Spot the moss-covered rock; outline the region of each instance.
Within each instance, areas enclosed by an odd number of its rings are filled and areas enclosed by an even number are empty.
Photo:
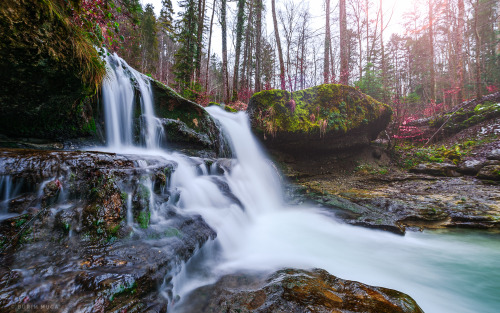
[[[69,22],[68,14],[58,0],[37,1],[19,0],[5,0],[0,7],[0,100],[0,133],[13,137],[58,138],[65,138],[93,134],[95,130],[92,106],[92,98],[105,73],[105,68],[96,51],[88,41],[83,33]]]
[[[465,107],[460,109],[456,112],[448,113],[439,116],[434,119],[430,120],[429,124],[435,128],[443,127],[443,131],[445,135],[451,135],[459,132],[460,131],[473,126],[490,119],[500,117],[500,104],[495,101],[486,101],[476,105],[473,109]]]
[[[214,120],[203,107],[182,97],[169,87],[155,80],[151,79],[151,83],[155,105],[155,114],[162,119],[163,126],[166,132],[166,139],[167,143],[179,148],[193,148],[203,150],[209,150],[218,155],[222,153],[221,144],[222,137]]]
[[[259,137],[264,138],[267,146],[280,150],[300,152],[305,150],[328,151],[348,148],[369,143],[386,127],[392,114],[390,107],[375,100],[352,87],[334,84],[325,84],[304,90],[293,92],[293,98],[291,93],[281,90],[270,90],[257,93],[253,95],[249,102],[248,111],[251,117],[252,127]]]
[[[477,176],[480,178],[490,180],[500,181],[500,165],[490,165],[483,167],[479,172]]]

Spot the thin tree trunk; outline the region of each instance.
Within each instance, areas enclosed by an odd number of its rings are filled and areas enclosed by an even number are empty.
[[[281,88],[282,90],[286,90],[285,77],[285,70],[284,65],[283,56],[280,39],[276,14],[275,4],[275,0],[271,0],[272,6],[272,11],[274,30],[276,41],[278,52],[279,61],[280,67],[280,76]]]
[[[226,7],[226,0],[221,0],[221,17],[222,39],[222,56],[223,60],[222,65],[223,89],[223,98],[225,103],[228,103],[230,99],[229,98],[228,72],[227,65],[227,42]]]
[[[205,90],[208,90],[208,86],[209,66],[211,57],[210,52],[211,54],[211,42],[212,36],[213,24],[216,2],[218,0],[214,0],[213,2],[213,6],[211,19],[209,33],[209,38],[207,56],[207,64],[206,68],[207,68],[206,74],[205,85]]]
[[[239,78],[238,76],[239,72],[239,68],[241,49],[242,37],[243,33],[244,21],[244,16],[245,0],[238,0],[237,26],[236,27],[236,39],[235,56],[235,60],[233,76],[233,85],[232,100],[237,102],[238,98],[238,86]]]
[[[326,0],[326,11],[325,32],[324,57],[324,62],[323,83],[325,84],[329,83],[330,75],[330,62],[329,60],[331,39],[330,30],[330,0]]]
[[[254,0],[250,0],[249,13],[247,24],[247,27],[245,33],[244,55],[243,58],[243,67],[241,71],[242,88],[248,88],[248,82],[247,67],[249,67],[249,63],[248,59],[250,54],[250,33],[251,27],[253,20],[253,10]]]
[[[346,85],[348,84],[349,77],[349,73],[348,64],[349,63],[348,56],[348,44],[349,46],[347,35],[347,21],[346,8],[346,4],[345,0],[340,0],[339,4],[340,12],[340,20],[339,18],[340,24],[340,48],[341,54],[340,56],[341,60],[340,77],[340,83]]]
[[[256,48],[256,60],[255,83],[255,91],[260,93],[261,89],[261,59],[262,58],[261,51],[261,46],[262,24],[262,0],[257,0],[256,11]]]
[[[429,32],[430,48],[429,46],[430,52],[430,83],[431,101],[435,101],[436,99],[436,82],[435,78],[434,59],[435,59],[434,54],[434,45],[433,22],[433,0],[428,0],[429,8]]]
[[[383,16],[383,9],[382,0],[380,0],[380,7],[381,27],[380,32],[381,48],[381,65],[382,69],[383,97],[383,101],[386,102],[388,101],[387,96],[387,79],[386,62],[385,55],[384,42],[383,33],[384,29]]]
[[[476,56],[475,55],[476,71],[475,75],[476,85],[476,97],[479,98],[482,96],[481,83],[481,67],[480,56],[481,38],[479,34],[478,24],[479,12],[479,0],[476,0],[476,2],[474,10],[474,32],[476,44],[475,48],[475,52]]]
[[[195,65],[195,80],[199,81],[201,76],[201,62],[202,50],[203,32],[204,28],[205,10],[205,0],[198,0],[198,18],[197,41],[196,58]]]

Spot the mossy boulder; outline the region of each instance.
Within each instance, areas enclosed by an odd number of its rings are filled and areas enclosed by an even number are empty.
[[[167,86],[158,81],[151,79],[151,83],[155,106],[155,114],[161,119],[166,135],[166,140],[167,144],[174,148],[202,150],[212,152],[217,155],[222,154],[221,144],[222,137],[218,128],[214,120],[203,107],[182,97],[173,90]]]
[[[248,108],[253,130],[265,143],[270,148],[296,154],[301,154],[307,151],[322,151],[326,152],[345,149],[367,144],[378,136],[381,130],[385,129],[391,118],[392,110],[388,105],[381,103],[350,86],[334,84],[325,84],[291,93],[283,90],[272,90],[264,91],[254,94],[250,100]]]
[[[65,138],[95,134],[95,122],[93,116],[93,98],[105,72],[105,68],[96,51],[81,30],[72,25],[69,19],[70,12],[66,11],[63,1],[53,0],[42,1],[14,0],[5,0],[0,7],[0,99],[0,133],[12,137],[55,138]]]

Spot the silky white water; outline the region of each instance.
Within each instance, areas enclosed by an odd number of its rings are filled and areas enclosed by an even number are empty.
[[[479,235],[437,235],[430,233],[409,233],[403,237],[384,232],[355,227],[336,222],[328,212],[317,208],[288,206],[284,204],[278,176],[259,148],[251,134],[245,113],[231,114],[216,108],[208,108],[209,113],[218,119],[230,137],[237,164],[226,172],[225,177],[232,191],[243,204],[243,208],[235,207],[234,203],[224,203],[220,194],[201,188],[202,182],[207,185],[211,176],[189,176],[177,171],[173,174],[174,186],[180,186],[190,200],[180,204],[183,209],[201,214],[217,232],[218,236],[215,242],[206,245],[200,252],[201,256],[190,261],[173,281],[174,295],[184,296],[196,287],[213,282],[222,275],[242,271],[274,271],[285,267],[310,268],[322,268],[339,277],[403,291],[413,297],[425,312],[497,312],[500,305],[500,298],[496,296],[500,290],[500,237],[484,238]]]
[[[207,108],[208,112],[219,121],[230,140],[234,159],[221,165],[225,171],[224,175],[217,174],[214,168],[208,168],[195,159],[176,153],[161,150],[158,143],[161,137],[152,106],[152,96],[148,98],[148,84],[142,76],[132,75],[133,69],[117,58],[110,61],[110,80],[103,86],[108,150],[120,153],[146,154],[175,161],[178,165],[169,182],[171,198],[165,205],[175,206],[187,214],[200,214],[217,233],[217,239],[206,243],[169,283],[173,285],[173,295],[165,295],[180,300],[180,304],[193,289],[216,281],[220,276],[240,271],[258,271],[271,272],[285,267],[310,268],[322,268],[341,278],[400,290],[412,296],[426,313],[467,312],[494,313],[500,308],[500,239],[499,234],[482,234],[477,232],[437,233],[409,233],[403,237],[384,232],[350,226],[337,222],[330,213],[319,208],[290,206],[285,204],[279,175],[251,134],[247,115],[243,113],[228,113],[216,107]],[[134,94],[131,77],[141,86],[141,99],[149,98],[151,109],[142,108],[143,119],[142,146],[133,139],[133,112]],[[152,212],[151,227],[161,227],[168,224],[160,209]],[[133,225],[133,218],[129,211],[127,221]],[[152,191],[150,203],[157,202]],[[175,310],[179,308],[175,306],[168,309]]]
[[[107,72],[107,76],[103,83],[102,92],[104,106],[107,147],[114,151],[120,151],[120,149],[138,146],[134,137],[134,131],[135,125],[134,118],[135,102],[134,83],[138,89],[141,107],[141,125],[140,125],[142,145],[149,149],[158,149],[163,135],[163,129],[160,124],[154,113],[153,102],[153,95],[150,83],[143,75],[131,67],[122,59],[115,54],[110,54],[105,57]]]

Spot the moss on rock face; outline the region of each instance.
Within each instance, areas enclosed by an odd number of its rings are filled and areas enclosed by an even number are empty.
[[[275,145],[293,145],[297,144],[297,148],[312,142],[323,141],[317,148],[343,148],[358,144],[360,140],[336,142],[332,139],[340,139],[355,133],[359,134],[362,138],[364,143],[375,138],[380,131],[384,129],[390,120],[393,111],[388,105],[381,103],[362,93],[353,87],[335,84],[325,84],[303,90],[291,93],[281,90],[272,90],[255,93],[250,100],[248,110],[251,117],[252,127],[256,133],[266,138]]]
[[[92,110],[92,98],[105,73],[105,68],[96,51],[88,41],[83,33],[69,22],[68,15],[57,0],[37,1],[18,0],[20,1],[5,0],[0,7],[0,71],[0,133],[11,136],[26,136],[40,138],[65,138],[86,135],[95,132]]]

